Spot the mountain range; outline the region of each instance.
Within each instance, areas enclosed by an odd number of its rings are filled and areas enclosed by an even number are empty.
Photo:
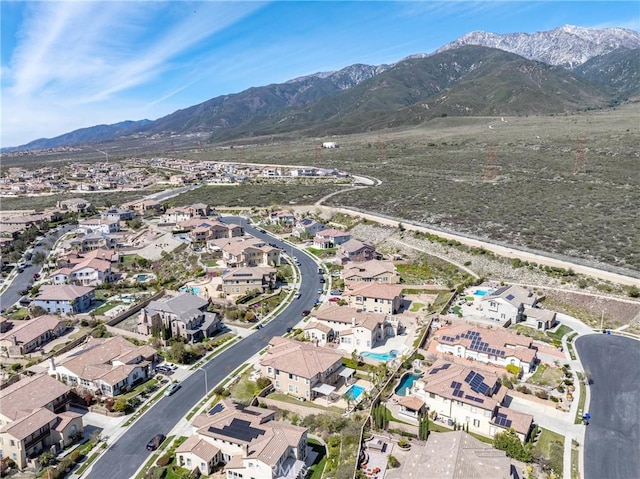
[[[321,72],[294,79],[284,83],[251,88],[236,94],[219,96],[155,120],[129,121],[80,129],[51,139],[38,139],[20,147],[6,148],[2,151],[32,150],[110,141],[135,137],[163,137],[172,138],[197,135],[212,142],[279,134],[314,135],[344,134],[417,124],[436,117],[450,115],[507,115],[548,114],[603,107],[640,98],[640,33],[620,28],[593,29],[567,25],[550,31],[532,33],[498,34],[480,31],[467,34],[430,54],[415,54],[391,65],[352,65],[335,72]]]

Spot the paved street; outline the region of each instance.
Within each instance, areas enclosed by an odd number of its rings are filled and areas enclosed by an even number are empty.
[[[5,310],[11,307],[21,298],[20,291],[30,288],[33,282],[33,274],[42,272],[42,264],[34,264],[30,261],[31,266],[24,267],[23,273],[17,273],[10,284],[0,296],[0,310]],[[47,234],[41,244],[41,246],[37,246],[33,248],[33,256],[40,252],[47,257],[56,241],[65,233],[74,229],[76,225],[64,225],[58,231]]]
[[[577,338],[575,345],[585,370],[590,372],[591,378],[589,412],[591,416],[590,424],[586,429],[584,452],[585,479],[635,479],[640,477],[640,344],[637,340],[614,335],[595,334]]]
[[[94,464],[88,477],[99,479],[115,477],[122,478],[134,477],[137,470],[147,459],[150,453],[145,448],[147,441],[157,433],[168,434],[205,394],[205,373],[208,391],[212,389],[239,366],[267,345],[268,341],[274,336],[283,335],[288,327],[293,327],[300,321],[302,310],[311,309],[318,296],[316,292],[320,285],[316,262],[301,251],[294,250],[301,263],[300,270],[304,280],[301,285],[301,299],[293,301],[285,310],[259,330],[223,352],[183,381],[182,386],[174,395],[162,398],[120,436]],[[224,218],[224,222],[242,223],[248,232],[283,247],[284,243],[277,239],[257,231],[243,220],[236,218]]]

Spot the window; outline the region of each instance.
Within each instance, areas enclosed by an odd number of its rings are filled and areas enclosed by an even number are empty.
[[[473,422],[474,427],[480,427],[480,421],[478,419],[474,419]]]
[[[473,406],[471,406],[471,411],[472,413],[476,413],[477,411],[477,407]]]
[[[435,393],[429,393],[429,397],[433,399],[434,397],[435,399]]]

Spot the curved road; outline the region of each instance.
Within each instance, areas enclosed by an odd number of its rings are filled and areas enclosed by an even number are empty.
[[[591,416],[590,424],[587,426],[584,447],[584,467],[585,479],[637,479],[640,475],[640,341],[620,336],[599,334],[593,334],[579,337],[574,343],[585,371],[590,371],[592,383],[590,387],[590,403],[587,409]]]
[[[172,429],[201,399],[205,392],[203,371],[198,370],[183,381],[179,390],[171,396],[160,399],[117,440],[94,464],[88,477],[97,479],[112,478],[132,478],[141,465],[146,461],[150,454],[146,449],[146,444],[151,437],[159,433],[167,435]],[[260,329],[229,348],[201,367],[206,371],[209,390],[214,387],[248,359],[266,346],[272,337],[283,335],[288,327],[293,327],[300,321],[302,310],[310,310],[318,297],[317,291],[321,286],[317,272],[317,265],[311,257],[299,250],[293,250],[301,263],[299,267],[303,280],[300,286],[301,298],[293,301],[276,317]],[[286,251],[293,251],[290,246],[275,238],[260,232],[239,218],[226,217],[222,221],[241,224],[247,232],[270,243],[274,243]]]

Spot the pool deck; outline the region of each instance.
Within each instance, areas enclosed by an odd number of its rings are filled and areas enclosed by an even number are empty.
[[[346,410],[348,406],[347,400],[342,398],[352,385],[360,386],[364,388],[365,392],[371,390],[372,384],[368,381],[361,379],[357,379],[356,381],[343,385],[332,393],[332,397],[337,395],[338,399],[334,400],[329,399],[328,405],[338,407]],[[327,406],[327,399],[324,395],[313,400],[313,403],[325,407]],[[355,402],[351,402],[352,406],[362,398],[362,394]]]

